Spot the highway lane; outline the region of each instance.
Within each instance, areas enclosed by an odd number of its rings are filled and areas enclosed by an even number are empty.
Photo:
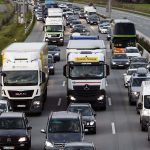
[[[97,123],[97,135],[85,135],[85,140],[89,141],[93,141],[96,146],[97,150],[102,150],[100,149],[107,150],[148,150],[150,145],[147,140],[147,133],[140,131],[139,117],[136,113],[134,106],[129,106],[128,102],[127,91],[123,85],[123,74],[125,70],[116,70],[112,70],[110,75],[108,79],[108,90],[107,95],[108,93],[107,110],[105,111],[101,111],[97,112],[97,117],[96,115]],[[45,104],[44,110],[41,116],[29,116],[32,127],[33,127],[32,132],[32,146],[31,150],[39,150],[43,149],[45,136],[40,132],[40,128],[45,128],[48,115],[51,111],[66,110],[66,90],[64,84],[65,79],[62,74],[63,70],[63,66],[65,63],[65,52],[66,46],[61,47],[61,61],[56,63],[56,74],[49,77],[48,94],[47,100]],[[31,34],[26,41],[30,42],[36,42],[43,41],[42,23],[37,22]],[[88,26],[92,34],[98,34],[96,26]],[[109,63],[110,52],[109,47],[109,43],[105,41],[107,48],[107,60]],[[67,29],[65,38],[66,44],[69,38],[69,30]],[[99,34],[102,39],[106,39],[106,35]],[[85,24],[85,22],[82,23]]]
[[[150,41],[150,17],[148,17],[140,15],[133,13],[122,11],[112,9],[111,17],[115,19],[120,19],[125,17],[129,19],[130,20],[135,23],[136,27],[136,29],[148,38],[149,38]],[[100,15],[101,14],[108,16],[108,13],[106,12],[106,8],[102,7],[97,7],[97,11]],[[79,6],[85,6],[82,4],[75,4]]]

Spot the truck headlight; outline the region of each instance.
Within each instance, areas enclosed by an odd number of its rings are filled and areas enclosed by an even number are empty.
[[[113,65],[117,64],[115,63],[117,62],[112,62]]]
[[[70,96],[70,100],[75,101],[77,99],[73,96]]]
[[[46,43],[48,41],[50,40],[47,38],[45,38]]]
[[[97,100],[100,101],[104,99],[104,95],[102,95],[98,97]]]
[[[57,56],[60,54],[58,53],[53,54],[56,56]]]
[[[22,137],[20,138],[19,138],[18,142],[23,142],[27,141],[27,138],[26,137]]]
[[[52,143],[48,141],[46,141],[45,144],[46,147],[50,147],[53,148],[54,147]]]
[[[33,105],[40,105],[42,103],[39,101],[35,101],[34,100]]]

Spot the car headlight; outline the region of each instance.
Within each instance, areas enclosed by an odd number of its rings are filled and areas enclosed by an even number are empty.
[[[54,146],[51,142],[47,141],[46,140],[45,145],[46,147],[50,147],[53,148]]]
[[[117,64],[115,63],[117,62],[112,62],[113,65]]]
[[[50,65],[50,69],[53,69],[55,67],[51,66]]]
[[[137,92],[132,92],[132,95],[139,96],[139,93]]]
[[[33,105],[40,105],[42,103],[39,101],[35,101],[34,100]]]
[[[102,95],[98,97],[97,100],[100,101],[104,99],[104,95]]]
[[[129,64],[129,62],[126,62],[126,64]]]
[[[70,96],[70,100],[75,101],[77,99],[73,96]]]
[[[45,38],[45,41],[49,41],[49,39],[47,38]]]
[[[26,137],[22,137],[20,138],[19,138],[18,142],[23,142],[27,141],[27,138]]]
[[[90,123],[91,126],[95,124],[94,123],[96,122],[92,121]]]

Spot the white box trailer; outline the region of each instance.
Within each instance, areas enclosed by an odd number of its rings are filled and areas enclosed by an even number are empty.
[[[106,49],[105,44],[103,40],[100,40],[93,37],[95,36],[90,37],[92,36],[79,36],[78,38],[74,39],[74,38],[69,40],[66,51],[66,57],[68,57],[68,54],[74,52],[88,51],[97,52],[103,53],[106,58]]]
[[[11,44],[2,51],[2,74],[1,72],[2,80],[2,97],[7,100],[11,103],[14,110],[27,112],[34,113],[41,113],[47,96],[47,85],[49,73],[48,70],[48,48],[46,43],[44,42],[38,43],[15,43]]]
[[[57,17],[59,18],[60,16],[62,19],[63,15],[63,10],[60,8],[48,8],[48,17],[58,18]]]

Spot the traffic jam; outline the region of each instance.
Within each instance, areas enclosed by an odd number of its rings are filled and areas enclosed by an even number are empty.
[[[33,6],[33,11],[37,22],[42,26],[42,32],[44,35],[42,42],[14,42],[2,50],[1,92],[0,109],[0,150],[15,150],[13,149],[27,150],[32,149],[32,130],[37,127],[31,125],[30,120],[35,117],[36,119],[44,114],[45,108],[51,100],[48,97],[48,93],[53,92],[48,89],[51,83],[53,88],[55,83],[51,82],[51,77],[57,81],[58,69],[58,65],[62,63],[61,74],[64,79],[62,90],[65,90],[65,109],[54,111],[51,109],[46,117],[45,128],[41,128],[40,134],[43,135],[44,145],[42,149],[47,150],[100,150],[93,141],[86,140],[86,136],[94,137],[99,131],[99,126],[97,126],[97,118],[108,111],[108,105],[112,105],[108,93],[109,83],[108,81],[112,72],[117,72],[122,71],[122,84],[128,98],[127,103],[128,107],[134,107],[137,116],[141,131],[145,131],[147,135],[147,140],[150,141],[150,96],[149,92],[150,86],[150,72],[149,74],[150,64],[148,59],[142,56],[142,52],[137,48],[136,28],[134,23],[127,18],[113,19],[103,18],[97,13],[97,9],[94,4],[90,3],[81,7],[81,6],[70,3],[61,3],[61,2],[50,4],[48,0],[43,3],[38,2]],[[114,135],[116,133],[113,121],[112,129]],[[61,98],[58,103],[61,105]]]

